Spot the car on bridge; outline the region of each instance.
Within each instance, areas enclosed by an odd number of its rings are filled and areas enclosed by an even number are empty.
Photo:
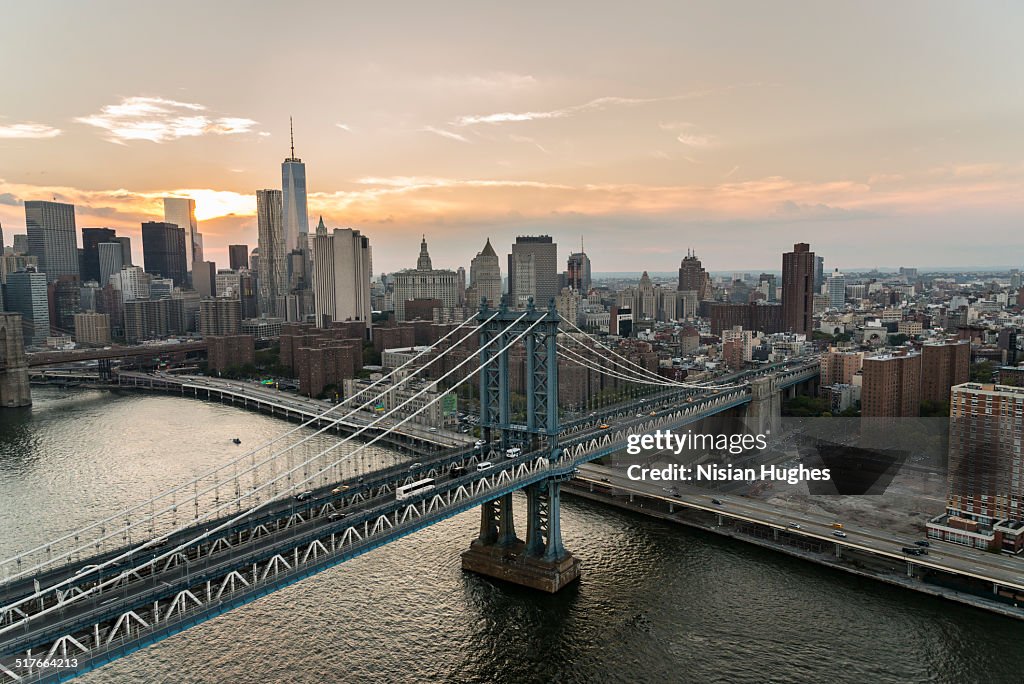
[[[296,494],[295,499],[298,501],[304,501],[311,498],[313,494],[313,492],[309,490]]]
[[[833,533],[834,536],[841,538],[845,538],[848,536],[847,533],[841,530],[835,530]]]
[[[610,425],[605,423],[603,423],[599,425],[599,429],[609,429],[610,427]]]
[[[335,495],[340,494],[349,489],[349,485],[340,485],[332,490],[332,494]]]

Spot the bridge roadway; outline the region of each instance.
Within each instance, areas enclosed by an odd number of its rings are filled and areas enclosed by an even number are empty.
[[[926,537],[914,537],[858,524],[852,525],[837,518],[812,514],[768,504],[746,497],[705,490],[693,486],[675,485],[679,494],[668,493],[663,483],[630,480],[623,469],[584,463],[576,480],[591,486],[659,500],[673,505],[712,513],[739,521],[756,523],[796,536],[823,541],[843,547],[865,551],[905,563],[969,577],[1024,591],[1024,559],[990,553],[933,539],[927,556],[908,557],[901,548],[915,546],[915,542]],[[845,538],[835,537],[832,523],[844,523]]]
[[[28,367],[34,367],[93,360],[124,358],[142,356],[158,356],[171,353],[185,353],[206,351],[208,344],[204,341],[190,341],[170,344],[123,346],[112,346],[108,348],[80,349],[64,351],[25,353]]]
[[[149,373],[129,371],[118,371],[118,387],[145,387],[168,390],[175,389],[186,395],[190,391],[196,396],[203,392],[209,397],[227,398],[238,403],[253,403],[299,417],[303,422],[319,417],[334,404],[266,387],[256,383],[204,376],[182,375],[163,372]],[[427,426],[410,421],[395,428],[400,419],[385,418],[372,428],[373,433],[389,430],[424,443],[447,448],[464,446],[475,441],[475,437],[442,428],[432,430]],[[375,413],[364,410],[342,421],[340,425],[353,431],[366,426],[379,418]],[[323,421],[332,423],[332,418],[328,415]],[[344,411],[339,408],[338,415]]]
[[[57,610],[15,626],[20,615],[0,616],[0,675],[11,668],[15,657],[49,645],[48,657],[79,656],[84,663],[76,672],[87,670],[397,538],[530,484],[553,477],[570,477],[579,465],[621,449],[627,434],[684,425],[750,401],[749,389],[712,390],[693,402],[679,402],[680,397],[694,390],[676,390],[675,395],[643,401],[652,411],[621,420],[607,428],[585,427],[566,437],[558,458],[548,462],[546,450],[508,459],[491,450],[487,457],[494,465],[479,472],[474,466],[485,458],[475,449],[452,450],[420,464],[400,465],[345,483],[347,490],[333,495],[331,484],[320,487],[307,500],[282,499],[238,524],[194,545],[186,542],[219,524],[211,522],[177,533],[164,543],[153,540],[133,546],[135,563],[148,562],[139,572],[128,572],[128,564],[105,569],[102,578],[120,578],[116,585],[93,593],[91,597],[64,603],[72,594],[91,590],[98,582],[95,571],[62,597],[47,594],[47,599],[22,607],[32,613],[57,606]],[[113,552],[54,570],[41,577],[23,578],[0,588],[3,605],[32,594],[37,579],[45,587],[120,554]],[[435,478],[437,489],[404,502],[395,499],[394,486],[425,477]],[[30,681],[56,681],[64,676],[52,669],[35,673]],[[205,585],[205,602],[189,590]],[[458,464],[466,470],[451,470]]]

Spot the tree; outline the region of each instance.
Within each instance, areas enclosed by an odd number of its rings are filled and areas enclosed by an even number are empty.
[[[971,381],[986,383],[992,382],[993,374],[993,364],[989,361],[985,360],[975,364],[971,368],[970,375]]]

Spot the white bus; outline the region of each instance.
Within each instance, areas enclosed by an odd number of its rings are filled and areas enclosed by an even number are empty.
[[[523,454],[521,448],[515,447],[514,448],[510,448],[506,450],[506,457],[510,459],[514,459],[519,457]]]
[[[435,479],[428,478],[405,485],[397,487],[395,491],[395,496],[396,500],[402,500],[410,498],[414,496],[434,489]]]
[[[489,461],[485,461],[480,463],[476,467],[477,472],[482,471],[492,468],[493,464]]]

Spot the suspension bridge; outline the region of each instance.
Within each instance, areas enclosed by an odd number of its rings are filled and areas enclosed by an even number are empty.
[[[780,415],[781,393],[818,380],[818,360],[808,357],[699,384],[670,380],[604,346],[558,315],[553,306],[537,309],[532,303],[524,310],[480,308],[479,313],[375,383],[272,440],[129,509],[46,542],[0,562],[0,682],[53,682],[66,680],[468,509],[480,508],[480,531],[461,558],[465,569],[552,593],[579,578],[580,562],[563,544],[560,525],[560,487],[581,465],[623,449],[629,435],[679,428],[736,408],[757,431],[769,430]],[[382,458],[378,443],[442,397],[423,402],[424,389],[372,420],[351,421],[375,403],[385,384],[410,382],[470,340],[478,341],[479,352],[461,360],[436,380],[454,389],[467,382],[478,381],[482,438],[475,444],[403,452],[401,457]],[[642,389],[634,397],[561,424],[558,405],[559,358]],[[511,348],[525,353],[525,411],[513,408],[508,359]],[[521,538],[513,516],[512,493],[525,492],[526,516]],[[330,430],[347,421],[351,430],[342,438]]]

